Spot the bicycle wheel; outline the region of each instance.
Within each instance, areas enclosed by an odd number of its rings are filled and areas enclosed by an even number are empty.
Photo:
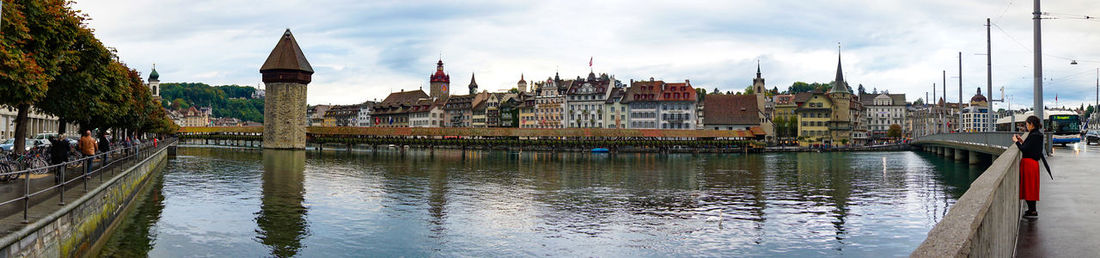
[[[50,164],[43,159],[41,158],[36,158],[31,161],[31,167],[37,170],[33,171],[34,174],[44,174],[49,171],[46,169],[49,165]]]
[[[0,181],[4,182],[8,182],[14,179],[14,176],[6,174],[14,171],[13,167],[10,164],[6,163],[0,163]]]

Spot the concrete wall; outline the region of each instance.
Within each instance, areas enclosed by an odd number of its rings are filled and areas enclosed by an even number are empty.
[[[1015,147],[1008,147],[979,178],[972,183],[969,189],[956,203],[947,214],[929,233],[927,239],[910,255],[914,257],[1010,257],[1014,255],[1020,215],[1019,184],[1019,170],[1020,151]]]
[[[264,148],[283,149],[304,149],[306,145],[306,123],[305,119],[307,106],[306,99],[307,85],[298,83],[266,83],[266,92],[264,121],[263,144]]]
[[[90,256],[96,244],[105,241],[115,220],[121,216],[138,191],[154,173],[158,173],[167,160],[167,150],[161,149],[156,153],[114,177],[77,200],[15,232],[0,238],[0,257],[61,257]]]

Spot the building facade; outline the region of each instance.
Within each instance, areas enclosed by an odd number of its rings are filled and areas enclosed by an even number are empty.
[[[866,125],[870,140],[875,140],[888,138],[888,132],[891,126],[896,125],[902,128],[902,137],[906,134],[905,130],[908,118],[907,105],[905,98],[905,94],[896,94],[880,93],[878,94],[861,94],[860,99],[864,109],[862,120]]]
[[[403,91],[391,93],[383,101],[374,106],[371,116],[376,127],[409,127],[409,114],[414,106],[422,99],[429,99],[428,95],[421,90],[407,91]]]
[[[566,96],[566,106],[568,107],[566,111],[565,122],[566,126],[570,128],[604,128],[604,118],[606,110],[605,105],[610,92],[609,89],[612,85],[613,77],[610,77],[606,74],[602,74],[598,77],[591,71],[587,78],[579,78],[567,89]]]
[[[968,106],[962,109],[960,114],[962,117],[963,123],[961,126],[961,131],[966,132],[984,132],[989,131],[988,125],[991,120],[996,121],[997,117],[988,109],[988,101],[986,97],[982,95],[980,86],[976,94],[971,98]]]

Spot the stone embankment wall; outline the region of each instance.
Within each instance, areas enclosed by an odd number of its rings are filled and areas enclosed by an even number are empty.
[[[92,256],[97,243],[105,242],[115,221],[123,217],[124,212],[139,191],[146,183],[153,173],[158,173],[167,161],[167,149],[160,150],[81,197],[49,215],[30,224],[18,231],[0,238],[0,257],[61,257]]]

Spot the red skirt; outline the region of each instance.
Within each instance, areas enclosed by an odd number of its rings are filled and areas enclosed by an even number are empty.
[[[1036,160],[1028,158],[1022,158],[1019,165],[1020,175],[1019,198],[1029,201],[1039,201],[1039,187],[1040,171],[1039,164]]]

